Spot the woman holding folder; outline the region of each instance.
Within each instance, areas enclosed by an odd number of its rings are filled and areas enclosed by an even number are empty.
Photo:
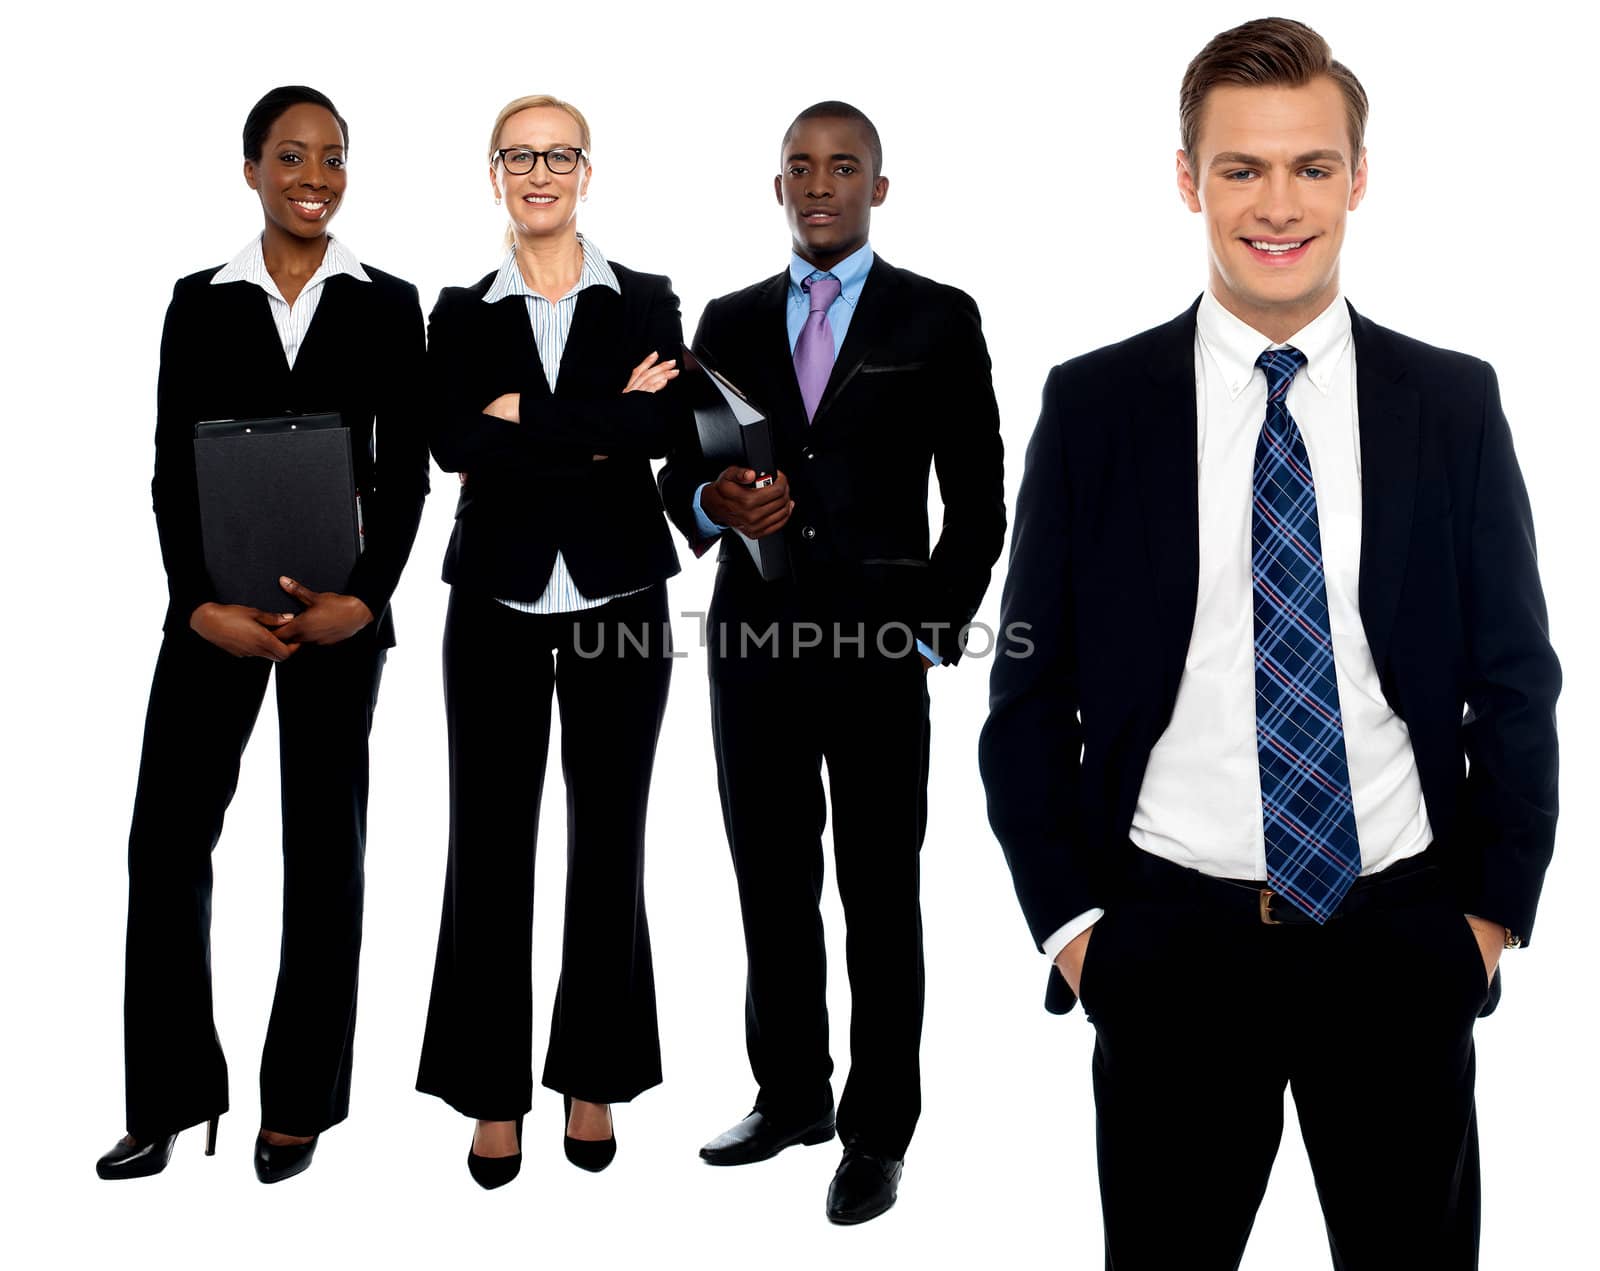
[[[361,931],[369,730],[386,649],[395,642],[388,604],[412,545],[428,485],[426,445],[408,372],[424,356],[421,314],[414,286],[363,264],[327,231],[345,196],[347,127],[326,96],[308,87],[282,87],[265,95],[250,112],[243,131],[244,179],[260,200],[264,227],[229,264],[179,279],[167,314],[161,345],[153,500],[170,600],[151,690],[130,839],[125,1009],[127,1135],[97,1162],[102,1179],[143,1177],[164,1169],[179,1130],[208,1122],[207,1155],[213,1151],[218,1117],[229,1106],[226,1067],[213,1022],[210,971],[211,853],[270,677],[276,679],[282,792],[284,882],[279,976],[260,1069],[261,1118],[254,1163],[261,1182],[276,1182],[308,1167],[320,1133],[347,1116]],[[194,442],[197,422],[337,410],[350,435],[354,477],[364,524],[364,548],[343,587],[318,593],[284,576],[282,613],[232,603],[215,593],[203,552]]]
[[[532,1099],[530,948],[534,849],[553,695],[560,709],[568,836],[563,960],[542,1082],[566,1096],[565,1149],[572,1163],[596,1171],[608,1165],[616,1149],[609,1108],[660,1082],[659,1040],[642,882],[647,794],[671,667],[664,580],[679,569],[648,462],[663,455],[690,417],[669,388],[681,339],[679,304],[666,279],[610,263],[576,226],[591,180],[589,127],[576,108],[544,95],[509,102],[493,123],[488,155],[492,194],[509,213],[508,250],[499,267],[472,286],[444,289],[430,319],[431,444],[440,467],[463,474],[460,500],[443,572],[452,589],[443,640],[450,765],[450,837],[441,931],[417,1086],[478,1121],[467,1165],[484,1188],[509,1183],[520,1167],[521,1125]]]

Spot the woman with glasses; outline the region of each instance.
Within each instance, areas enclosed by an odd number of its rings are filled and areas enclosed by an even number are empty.
[[[671,667],[665,584],[678,567],[649,464],[664,455],[691,418],[669,389],[681,340],[679,304],[666,279],[611,263],[577,228],[592,176],[589,129],[577,108],[544,95],[509,102],[494,122],[488,151],[490,188],[509,214],[508,249],[499,267],[470,287],[444,289],[430,319],[431,446],[441,468],[462,474],[460,499],[443,571],[452,588],[443,642],[452,808],[443,916],[417,1087],[478,1121],[467,1166],[486,1189],[508,1183],[520,1169],[522,1120],[532,1096],[530,951],[534,846],[554,698],[559,707],[568,840],[563,956],[542,1083],[566,1096],[564,1140],[568,1160],[591,1171],[606,1168],[616,1149],[609,1108],[660,1082],[658,1028],[642,883],[646,800]]]
[[[151,690],[130,837],[125,1009],[127,1135],[97,1162],[102,1179],[145,1177],[165,1168],[179,1130],[207,1122],[207,1155],[214,1150],[218,1116],[229,1106],[225,1061],[213,1022],[210,968],[211,854],[269,678],[275,680],[280,745],[283,887],[279,974],[260,1070],[261,1118],[254,1165],[263,1183],[287,1178],[307,1168],[321,1132],[347,1116],[361,935],[369,734],[385,652],[395,641],[388,605],[413,543],[428,485],[426,441],[410,371],[423,357],[423,329],[416,288],[366,264],[327,231],[346,194],[348,128],[326,95],[293,85],[268,92],[250,111],[243,130],[244,178],[260,202],[264,227],[229,264],[179,279],[167,314],[160,352],[153,501],[170,600]],[[282,603],[267,611],[219,597],[203,552],[195,441],[197,423],[334,411],[347,429],[364,546],[339,591],[313,591],[296,579],[281,577]],[[299,516],[290,498],[282,515]]]

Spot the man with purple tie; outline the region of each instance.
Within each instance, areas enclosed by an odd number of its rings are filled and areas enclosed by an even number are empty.
[[[1312,29],[1273,17],[1218,34],[1188,66],[1180,95],[1179,194],[1205,224],[1210,263],[1207,291],[1177,320],[1060,365],[1049,376],[1019,495],[1001,629],[1026,631],[1027,648],[1002,638],[979,755],[991,813],[1035,941],[1054,964],[1045,1005],[1063,1014],[1080,997],[1096,1035],[1093,1071],[1107,1264],[1120,1270],[1237,1267],[1268,1179],[1291,1089],[1337,1268],[1468,1268],[1476,1266],[1479,1200],[1472,1026],[1499,998],[1499,951],[1527,943],[1556,825],[1558,665],[1549,643],[1529,507],[1491,367],[1376,326],[1342,299],[1338,266],[1347,218],[1367,192],[1365,91]]]
[[[838,886],[848,928],[845,956],[851,989],[850,1070],[836,1116],[845,1151],[828,1193],[826,1213],[837,1224],[867,1221],[894,1204],[903,1159],[920,1111],[919,1063],[923,978],[918,856],[926,825],[929,730],[928,667],[955,663],[1005,537],[1002,454],[989,359],[971,298],[877,258],[867,241],[871,213],[888,195],[878,132],[864,114],[843,102],[822,102],[802,112],[786,133],[774,192],[788,219],[794,253],[784,273],[708,304],[695,337],[696,351],[746,393],[772,422],[778,472],[759,490],[752,471],[710,465],[693,445],[673,453],[660,474],[662,501],[698,555],[723,539],[706,629],[715,745],[724,820],[737,876],[747,951],[746,1044],[759,1091],[751,1114],[700,1152],[713,1165],[761,1161],[796,1143],[819,1144],[835,1136],[820,900],[826,763]],[[764,582],[730,527],[750,537],[781,535],[791,564],[787,578]],[[944,526],[930,552],[927,500],[930,466],[937,471]]]

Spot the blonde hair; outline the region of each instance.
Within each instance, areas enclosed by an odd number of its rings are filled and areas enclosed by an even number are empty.
[[[510,117],[524,110],[549,107],[559,109],[568,114],[577,125],[584,154],[584,164],[588,165],[588,154],[591,148],[591,134],[586,118],[577,107],[563,100],[548,94],[536,94],[516,98],[501,108],[493,124],[488,145],[488,158],[492,167],[502,128]],[[505,245],[512,248],[515,244],[515,231],[508,226],[505,235]]]

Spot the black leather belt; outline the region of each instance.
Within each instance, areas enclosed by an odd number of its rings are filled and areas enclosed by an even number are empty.
[[[1231,918],[1253,920],[1266,925],[1316,925],[1316,921],[1261,881],[1220,878],[1186,868],[1136,847],[1132,890],[1137,895],[1181,898],[1220,909]],[[1445,886],[1438,845],[1380,871],[1357,879],[1329,921],[1334,921],[1366,909],[1398,906],[1441,893]]]

